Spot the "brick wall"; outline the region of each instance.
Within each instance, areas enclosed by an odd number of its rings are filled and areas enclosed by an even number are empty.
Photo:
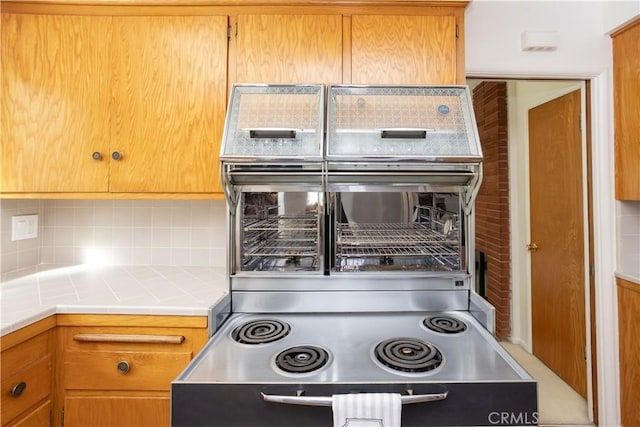
[[[484,179],[476,203],[476,250],[484,252],[486,259],[486,294],[489,301],[496,309],[496,336],[500,339],[507,339],[511,332],[511,310],[510,273],[511,267],[510,252],[509,189],[507,131],[507,90],[505,82],[483,82],[473,89],[473,101],[484,158]]]

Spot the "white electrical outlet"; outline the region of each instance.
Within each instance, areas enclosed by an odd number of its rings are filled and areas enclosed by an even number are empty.
[[[22,215],[12,216],[12,241],[28,239],[35,238],[38,236],[38,214],[31,214],[29,215]]]

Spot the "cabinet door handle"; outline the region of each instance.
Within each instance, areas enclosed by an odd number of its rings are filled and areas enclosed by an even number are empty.
[[[122,334],[77,334],[73,336],[74,340],[79,342],[124,343],[147,343],[170,344],[180,344],[185,341],[185,337],[181,335],[144,335]]]
[[[96,151],[97,152],[93,152],[92,155],[93,160],[99,161],[102,160],[102,156],[103,157],[101,153]]]
[[[126,375],[130,370],[130,366],[129,362],[125,361],[120,361],[117,365],[117,369],[120,374]]]
[[[12,387],[10,392],[11,396],[16,397],[16,398],[22,395],[22,394],[26,389],[27,385],[26,382],[19,382]]]
[[[118,161],[120,161],[121,160],[123,156],[121,152],[115,151],[114,151],[111,156],[113,160]]]

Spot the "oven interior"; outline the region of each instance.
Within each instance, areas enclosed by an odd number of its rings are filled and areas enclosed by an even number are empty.
[[[241,192],[236,229],[239,250],[235,270],[242,272],[310,272],[323,273],[388,272],[465,271],[464,215],[461,210],[462,202],[460,193],[431,191],[427,192],[333,192],[325,194],[320,192],[281,191],[277,192]],[[324,229],[328,235],[324,239]]]

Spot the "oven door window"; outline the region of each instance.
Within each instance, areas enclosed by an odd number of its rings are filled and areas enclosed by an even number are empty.
[[[463,249],[460,194],[428,192],[422,193],[392,192],[341,192],[332,194],[335,217],[333,235],[334,270],[340,272],[423,271],[458,271],[464,268],[462,253]]]
[[[241,249],[239,263],[240,271],[318,272],[322,270],[323,241],[321,237],[322,211],[322,193],[314,192],[242,192],[241,214],[239,220],[239,236]]]

